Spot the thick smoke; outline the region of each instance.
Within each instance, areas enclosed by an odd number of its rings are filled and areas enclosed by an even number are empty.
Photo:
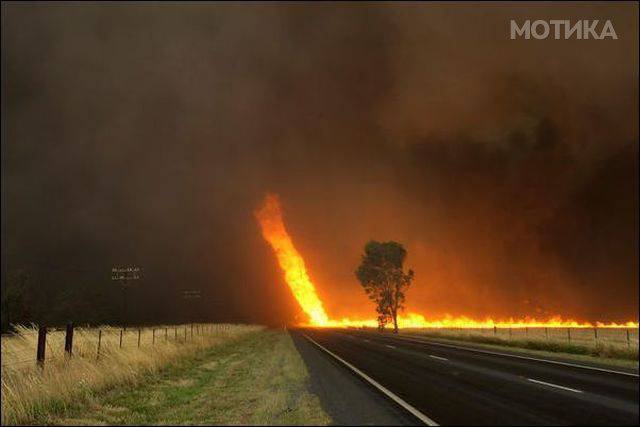
[[[280,193],[291,233],[333,318],[373,313],[353,274],[366,240],[395,239],[405,244],[417,279],[408,296],[408,308],[426,315],[513,316],[562,314],[584,320],[629,320],[638,318],[638,12],[636,4],[542,8],[415,5],[88,5],[2,4],[2,245],[3,279],[17,269],[27,269],[36,288],[51,301],[91,289],[117,314],[118,296],[108,278],[111,265],[135,263],[144,268],[145,277],[131,293],[137,321],[171,320],[193,311],[179,299],[179,289],[203,289],[199,315],[215,319],[278,322],[291,320],[297,309],[252,216],[267,191]],[[611,19],[619,40],[509,40],[509,19]],[[72,318],[61,303],[60,315]]]

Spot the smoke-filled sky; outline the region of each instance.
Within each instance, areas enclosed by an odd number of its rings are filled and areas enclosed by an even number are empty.
[[[407,307],[430,318],[446,314],[485,317],[564,315],[582,320],[626,321],[638,319],[638,8],[636,3],[583,5],[355,4],[163,4],[159,5],[73,4],[62,5],[2,3],[2,268],[36,264],[103,272],[107,283],[112,264],[140,264],[146,276],[137,289],[136,310],[153,315],[172,312],[180,288],[203,289],[213,313],[231,319],[274,323],[291,320],[298,310],[252,215],[268,191],[279,194],[290,233],[331,316],[372,316],[375,311],[353,275],[366,240],[397,240],[405,245],[417,277],[407,296]],[[611,19],[619,40],[510,40],[510,19]]]

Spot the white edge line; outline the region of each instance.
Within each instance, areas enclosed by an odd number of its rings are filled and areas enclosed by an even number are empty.
[[[427,355],[431,358],[433,358],[439,360],[448,361],[448,359],[446,358],[433,355]]]
[[[438,426],[438,424],[430,418],[392,392],[348,362],[338,356],[318,343],[306,334],[301,332],[302,335],[322,350],[336,359],[383,393],[428,426]]]
[[[392,345],[385,344],[385,346],[392,349],[396,349],[396,347]]]
[[[503,356],[548,363],[586,369],[635,377],[639,377],[639,374],[628,372],[618,371],[597,367],[550,360],[504,353],[495,352],[484,350],[441,343],[420,339],[411,339],[407,337],[395,337],[399,339],[419,343],[454,348],[474,352]]]
[[[561,389],[577,393],[583,393],[583,391],[563,386],[538,380],[527,378],[528,381],[535,383],[544,385]]]

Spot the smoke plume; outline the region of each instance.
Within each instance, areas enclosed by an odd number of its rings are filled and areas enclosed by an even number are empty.
[[[102,293],[106,305],[118,306],[118,295],[108,277],[112,265],[140,264],[145,276],[131,293],[138,321],[170,320],[189,311],[180,299],[180,289],[203,289],[200,314],[211,319],[279,323],[294,319],[297,309],[252,214],[268,191],[279,194],[288,228],[332,317],[370,315],[374,311],[353,275],[366,240],[396,240],[404,244],[417,277],[407,296],[408,307],[429,317],[447,314],[492,317],[564,315],[582,320],[624,321],[638,319],[638,4],[551,7],[446,5],[250,4],[55,5],[3,3],[2,8],[2,277],[18,268],[28,268],[37,291],[52,298],[71,287]],[[510,19],[611,19],[619,40],[510,40]]]

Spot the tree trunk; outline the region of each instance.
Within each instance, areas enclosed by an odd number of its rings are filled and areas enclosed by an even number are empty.
[[[397,310],[394,310],[393,315],[394,329],[394,333],[397,334],[398,332],[397,315]]]
[[[393,295],[393,300],[392,313],[394,325],[394,334],[398,334],[398,328],[397,317],[399,301],[398,302],[399,296],[399,291],[398,286],[399,285],[395,284],[395,291]]]

